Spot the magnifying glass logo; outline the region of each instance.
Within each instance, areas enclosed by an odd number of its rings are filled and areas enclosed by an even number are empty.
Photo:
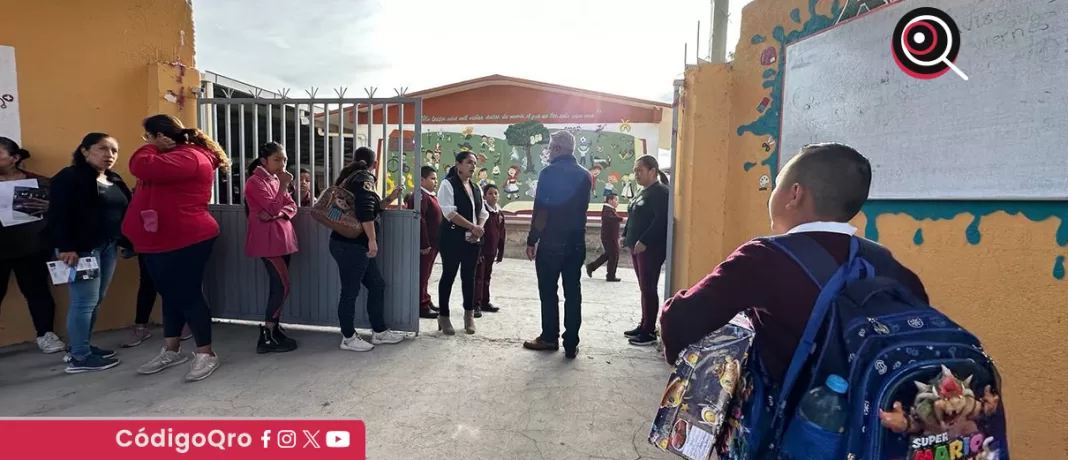
[[[952,70],[965,81],[969,77],[954,63],[960,50],[960,31],[951,17],[943,11],[936,8],[922,7],[908,12],[899,20],[892,37],[892,53],[898,67],[907,74],[917,79],[932,79],[937,78]]]

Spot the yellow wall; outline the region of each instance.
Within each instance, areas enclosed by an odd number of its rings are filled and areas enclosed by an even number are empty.
[[[855,222],[863,235],[887,245],[901,261],[917,271],[926,284],[934,305],[977,334],[994,357],[1004,380],[1004,394],[1011,430],[1009,444],[1015,458],[1063,458],[1068,449],[1068,407],[1061,396],[1062,382],[1068,381],[1068,347],[1063,346],[1068,333],[1068,281],[1064,280],[1064,260],[1068,252],[1068,203],[972,202],[871,202]],[[771,190],[760,190],[759,176],[777,174],[776,146],[765,152],[761,145],[777,134],[780,90],[776,76],[782,60],[763,66],[760,55],[770,46],[781,57],[783,45],[833,25],[843,8],[856,7],[845,0],[756,0],[743,10],[741,38],[732,64],[695,67],[686,73],[679,132],[679,172],[676,196],[677,242],[673,262],[673,291],[688,287],[700,279],[736,247],[752,237],[768,234],[767,201]],[[762,114],[756,109],[764,96],[773,100]]]
[[[122,155],[131,154],[141,143],[141,121],[146,116],[161,112],[179,116],[188,126],[195,126],[196,105],[191,90],[199,85],[199,73],[193,69],[193,29],[191,8],[185,0],[129,0],[121,2],[76,1],[5,1],[0,38],[0,45],[15,46],[19,87],[23,146],[34,155],[25,165],[30,171],[50,175],[69,164],[71,153],[86,133],[93,131],[108,132],[119,140]],[[120,261],[115,279],[101,309],[97,330],[112,329],[132,324],[137,286],[137,263],[131,260]],[[35,336],[24,300],[12,277],[7,294],[0,309],[0,346],[30,340]],[[56,304],[56,332],[64,338],[68,297],[64,288],[53,288]],[[186,96],[182,108],[163,99],[167,91]],[[115,169],[132,183],[123,157]],[[176,61],[190,67],[183,73]]]

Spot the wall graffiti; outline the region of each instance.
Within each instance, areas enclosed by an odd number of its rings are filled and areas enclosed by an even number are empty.
[[[763,185],[763,177],[768,176],[773,189],[779,168],[779,149],[776,140],[779,135],[783,88],[782,75],[785,59],[768,59],[770,55],[782,56],[787,45],[844,21],[856,18],[871,11],[899,0],[834,0],[826,14],[817,11],[818,0],[808,0],[808,19],[802,19],[800,9],[793,9],[789,15],[791,21],[797,25],[793,31],[787,32],[787,25],[777,25],[771,32],[770,37],[775,40],[774,52],[769,52],[767,47],[757,48],[755,58],[764,68],[762,86],[769,93],[754,108],[754,120],[737,128],[737,136],[749,134],[767,140],[762,143],[764,156],[758,161],[744,161],[743,168],[746,172],[760,175],[759,182]],[[918,222],[926,220],[949,220],[963,214],[971,216],[971,221],[964,231],[967,244],[976,245],[982,240],[981,223],[984,217],[997,213],[1022,216],[1034,222],[1039,222],[1054,218],[1060,221],[1055,234],[1055,243],[1062,248],[1068,246],[1068,202],[970,201],[884,201],[868,201],[863,210],[867,222],[863,231],[865,237],[875,241],[879,240],[878,219],[882,215],[904,214]],[[1057,255],[1053,267],[1053,277],[1061,281],[1065,278],[1065,255]],[[912,241],[917,245],[922,245],[924,240],[923,229],[918,227]],[[751,45],[760,45],[768,40],[765,35],[756,34],[750,40]],[[758,169],[757,165],[768,169]]]

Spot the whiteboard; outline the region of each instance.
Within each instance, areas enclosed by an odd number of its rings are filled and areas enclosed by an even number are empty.
[[[19,110],[19,96],[17,82],[17,73],[15,63],[15,51],[13,47],[0,45],[0,136],[7,137],[13,140],[17,143],[22,144],[21,135],[21,128]]]
[[[833,141],[850,145],[870,159],[873,169],[871,199],[1054,200],[1068,197],[1068,1],[1032,0],[907,0],[878,9],[785,47],[780,140],[780,164],[784,165],[804,144]],[[913,79],[897,67],[891,53],[891,36],[900,17],[920,6],[936,6],[951,15],[961,31],[961,48],[955,63],[969,78],[967,82],[952,71],[932,80]]]

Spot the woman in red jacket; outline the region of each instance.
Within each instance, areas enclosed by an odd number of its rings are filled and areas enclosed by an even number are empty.
[[[174,117],[161,114],[144,119],[145,144],[130,159],[129,170],[138,180],[138,185],[122,225],[122,232],[133,242],[136,252],[143,255],[162,301],[165,345],[158,355],[137,370],[142,374],[153,374],[188,361],[189,356],[181,353],[180,340],[183,326],[188,323],[197,345],[186,380],[195,381],[208,377],[221,364],[211,345],[211,314],[203,291],[202,282],[206,265],[219,232],[218,224],[208,211],[216,169],[229,173],[229,160],[220,146],[198,129],[187,129]]]
[[[247,256],[260,258],[266,268],[269,278],[269,292],[264,326],[261,327],[257,349],[258,353],[294,351],[297,347],[296,341],[286,336],[279,326],[282,307],[290,292],[290,278],[288,270],[291,255],[298,251],[297,239],[291,220],[297,214],[297,204],[287,191],[294,178],[286,169],[287,157],[284,147],[276,142],[268,142],[261,147],[257,158],[249,164],[244,192],[247,219],[245,252]]]

